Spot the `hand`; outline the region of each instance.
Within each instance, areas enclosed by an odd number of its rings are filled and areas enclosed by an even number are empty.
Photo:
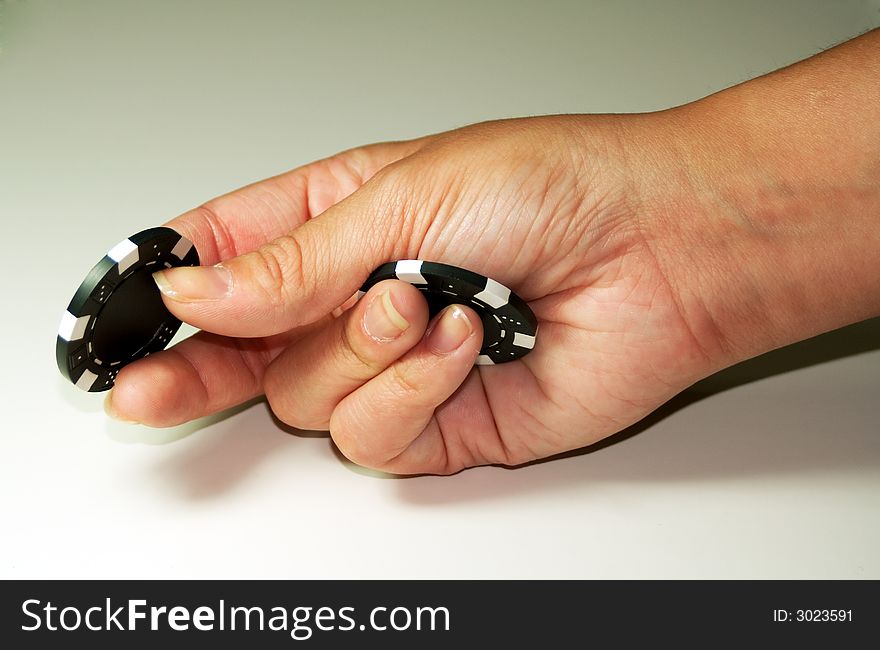
[[[558,118],[487,123],[414,142],[386,144],[350,151],[212,201],[167,224],[193,240],[207,266],[223,261],[221,269],[176,269],[165,273],[166,303],[178,317],[205,330],[174,348],[127,367],[118,377],[111,408],[122,417],[157,426],[172,425],[233,406],[264,391],[278,418],[300,428],[329,429],[340,449],[355,462],[395,472],[447,473],[484,463],[514,464],[589,444],[637,420],[705,372],[708,358],[677,308],[674,297],[645,244],[636,208],[642,202],[631,180],[631,152],[620,145],[623,125],[615,118]],[[470,268],[514,288],[530,304],[540,321],[539,344],[524,360],[495,367],[472,367],[482,339],[480,320],[469,308],[448,309],[428,327],[427,307],[417,289],[396,280],[379,284],[354,306],[335,317],[330,312],[347,302],[373,267],[398,258],[424,258]]]
[[[796,201],[775,213],[769,227],[754,198],[811,183],[806,163],[823,152],[796,148],[783,165],[779,134],[755,127],[755,93],[764,98],[787,93],[784,74],[749,84],[703,102],[669,112],[636,116],[563,116],[485,123],[420,140],[359,148],[218,198],[167,224],[195,242],[205,268],[168,270],[157,277],[171,312],[204,331],[172,349],[130,365],[119,374],[108,408],[117,417],[156,426],[172,425],[228,408],[264,392],[278,418],[298,428],[328,429],[342,452],[357,463],[396,473],[450,473],[481,463],[517,464],[590,444],[635,422],[694,381],[732,362],[871,313],[849,300],[829,317],[820,289],[807,301],[767,265],[767,258],[789,264],[807,280],[828,275],[829,268],[804,262],[812,247],[827,249],[828,233],[817,230],[805,239],[802,228],[777,231],[784,218],[804,215]],[[429,325],[426,304],[416,289],[397,280],[378,284],[353,307],[352,295],[373,268],[388,260],[422,258],[468,268],[506,284],[528,301],[540,321],[537,347],[522,360],[494,367],[472,367],[482,336],[479,318],[467,308],[450,308]],[[811,198],[811,216],[821,224],[830,204]],[[862,237],[858,249],[862,266],[878,248]],[[834,180],[846,189],[860,180],[855,170]],[[861,192],[859,200],[869,204],[877,193]]]

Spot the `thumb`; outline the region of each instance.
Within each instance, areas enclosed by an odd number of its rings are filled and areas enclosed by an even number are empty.
[[[313,219],[255,251],[225,261],[215,266],[172,268],[157,272],[154,277],[167,307],[176,317],[198,328],[226,336],[251,337],[274,335],[319,319],[349,299],[372,270],[391,257],[401,229],[397,221],[371,203],[372,191],[365,187]]]

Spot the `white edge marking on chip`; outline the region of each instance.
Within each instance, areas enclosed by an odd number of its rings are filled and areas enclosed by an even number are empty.
[[[494,308],[499,308],[507,304],[511,293],[510,289],[490,278],[487,278],[486,286],[484,290],[474,295],[474,298],[480,300]]]
[[[495,365],[494,361],[487,355],[479,355],[475,361],[475,365]]]
[[[171,251],[171,254],[177,257],[178,259],[183,260],[185,256],[186,256],[193,247],[193,243],[186,238],[182,236],[177,243]]]
[[[120,275],[133,264],[138,261],[139,257],[138,249],[137,245],[132,242],[127,239],[114,246],[106,255],[118,263],[118,271]]]
[[[89,391],[94,384],[98,377],[97,375],[86,369],[78,380],[75,385],[79,388],[85,391]]]
[[[81,339],[84,335],[91,315],[85,315],[78,318],[66,310],[59,326],[58,336],[69,342]]]
[[[535,344],[535,337],[530,335],[524,334],[520,332],[514,332],[513,345],[523,348],[532,349]]]
[[[360,300],[365,294],[365,292],[361,290],[358,290],[356,293],[356,300]]]
[[[397,278],[410,284],[425,285],[428,283],[421,273],[421,269],[423,262],[422,260],[399,260],[395,266],[395,274]]]

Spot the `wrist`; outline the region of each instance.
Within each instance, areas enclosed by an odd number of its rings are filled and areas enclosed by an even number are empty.
[[[647,230],[660,265],[679,298],[682,312],[704,348],[710,351],[720,367],[754,355],[880,313],[880,91],[874,82],[864,85],[818,66],[819,70],[785,70],[684,107],[650,117],[659,125],[666,159],[652,175],[664,180],[667,199],[650,207]],[[815,60],[799,65],[816,69]],[[869,81],[877,73],[869,69]]]

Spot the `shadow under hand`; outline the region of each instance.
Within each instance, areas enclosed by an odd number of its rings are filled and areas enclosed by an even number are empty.
[[[253,472],[265,460],[283,445],[285,439],[272,427],[268,427],[262,409],[250,409],[254,405],[266,402],[261,397],[219,414],[199,420],[183,427],[195,427],[190,433],[204,429],[198,437],[190,441],[190,445],[178,454],[165,458],[155,470],[161,475],[161,482],[176,489],[186,497],[196,499],[213,498],[227,492]]]
[[[396,475],[360,466],[349,460],[338,448],[330,436],[329,431],[323,430],[305,430],[297,429],[283,422],[277,418],[270,408],[269,413],[276,426],[281,430],[290,435],[303,438],[326,438],[331,451],[338,461],[347,469],[354,473],[373,478],[398,479],[402,477]]]
[[[817,336],[764,354],[727,368],[696,383],[666,403],[637,423],[618,433],[587,448],[535,462],[545,462],[561,457],[581,455],[597,451],[640,433],[689,405],[722,392],[767,378],[880,349],[880,318],[875,318]]]
[[[725,390],[761,379],[843,358],[877,350],[880,350],[880,318],[874,318],[817,336],[767,353],[743,362],[719,372],[695,384],[689,391],[708,396]]]
[[[520,493],[606,483],[665,482],[724,479],[863,468],[873,471],[880,467],[880,435],[874,428],[876,389],[874,383],[858,381],[851,364],[840,370],[817,368],[769,391],[755,381],[880,349],[880,317],[837,330],[765,354],[722,371],[695,384],[634,425],[587,448],[561,454],[511,469],[498,467],[463,472],[451,480],[438,477],[403,480],[398,483],[401,498],[417,504],[441,504],[460,501],[510,497]],[[841,400],[834,375],[849,386],[849,394],[865,391],[857,400]],[[738,386],[743,388],[739,396],[706,400]],[[620,444],[651,428],[650,435],[639,437],[637,445]],[[565,459],[579,459],[575,462],[557,462]],[[876,364],[876,357],[865,362]]]

